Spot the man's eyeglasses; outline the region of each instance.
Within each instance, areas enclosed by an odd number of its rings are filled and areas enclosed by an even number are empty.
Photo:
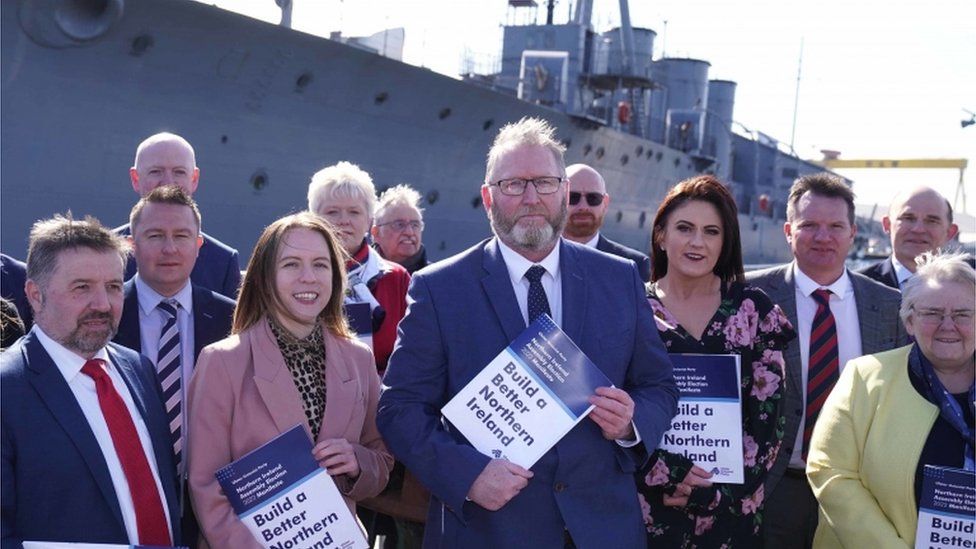
[[[421,221],[413,220],[409,221],[401,220],[395,220],[393,221],[376,224],[377,227],[389,226],[394,230],[398,232],[403,231],[409,227],[410,228],[417,232],[423,231],[424,223]]]
[[[603,193],[595,192],[582,193],[574,191],[570,191],[569,196],[569,204],[575,206],[579,204],[581,198],[585,196],[586,204],[591,207],[596,207],[602,203],[605,195]]]
[[[933,326],[941,325],[945,318],[949,317],[955,325],[961,327],[973,325],[974,315],[974,310],[960,310],[949,312],[939,309],[913,309],[921,323]]]
[[[503,179],[488,185],[498,186],[503,195],[518,196],[524,194],[529,182],[534,186],[537,194],[544,195],[555,193],[559,188],[564,178],[555,176],[545,176],[529,179],[517,178]]]

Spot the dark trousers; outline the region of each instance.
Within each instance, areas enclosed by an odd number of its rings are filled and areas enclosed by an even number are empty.
[[[764,506],[764,545],[766,549],[811,549],[818,521],[818,505],[804,473],[798,470],[788,469],[772,492],[766,495]]]

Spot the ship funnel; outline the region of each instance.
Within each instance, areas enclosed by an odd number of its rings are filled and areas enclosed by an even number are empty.
[[[124,0],[38,0],[21,4],[19,12],[19,19],[24,32],[40,45],[54,47],[78,46],[104,36],[121,18],[124,10]]]

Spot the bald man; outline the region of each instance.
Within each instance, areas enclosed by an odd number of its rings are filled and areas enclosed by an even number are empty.
[[[129,172],[132,188],[141,197],[145,197],[157,187],[165,185],[175,185],[181,187],[190,197],[197,189],[201,170],[196,166],[194,149],[186,139],[176,134],[164,132],[147,137],[137,148],[134,163]],[[240,278],[239,254],[237,250],[202,232],[203,242],[190,278],[193,284],[213,291],[232,299],[236,299]],[[125,275],[126,280],[131,279],[137,271],[136,260],[130,256]],[[131,231],[128,223],[113,230],[118,234],[129,236]]]
[[[583,164],[575,164],[567,167],[567,177],[570,183],[569,190],[569,219],[563,231],[563,237],[607,253],[628,259],[636,263],[640,275],[644,282],[649,282],[651,266],[649,257],[641,252],[627,247],[608,239],[599,233],[610,202],[610,197],[606,190],[605,182],[602,176],[590,166]]]
[[[899,289],[906,280],[913,276],[916,269],[915,258],[924,252],[942,248],[955,237],[958,231],[957,225],[953,223],[952,209],[947,199],[930,187],[920,186],[902,192],[895,196],[890,206],[888,214],[882,220],[884,230],[891,237],[892,256],[859,272],[892,288]]]

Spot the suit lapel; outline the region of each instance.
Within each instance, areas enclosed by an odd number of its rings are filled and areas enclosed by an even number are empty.
[[[193,314],[194,350],[194,362],[207,341],[214,341],[219,338],[212,337],[212,328],[215,324],[211,307],[213,298],[208,291],[191,283],[192,288]]]
[[[326,364],[325,368],[327,395],[324,417],[316,440],[344,437],[346,428],[349,424],[358,396],[357,386],[350,368],[350,362],[336,338],[323,326],[323,337],[326,349]]]
[[[109,471],[100,447],[83,412],[69,386],[53,361],[33,334],[25,335],[24,349],[27,366],[31,371],[30,382],[55,419],[75,445],[89,469],[95,481],[123,531],[125,528],[121,512]]]
[[[508,271],[505,263],[498,248],[497,239],[491,239],[484,245],[483,265],[487,275],[481,280],[486,298],[490,303],[509,342],[513,340],[524,330],[526,326],[521,314]]]
[[[583,320],[586,315],[586,285],[578,256],[578,251],[560,240],[560,264],[562,291],[562,329],[573,341],[582,342]]]
[[[796,291],[794,277],[793,262],[783,267],[781,271],[771,278],[776,282],[771,287],[768,295],[771,301],[779,305],[796,331],[798,327],[796,297]],[[794,342],[788,345],[784,359],[787,365],[794,365],[793,369],[789,367],[787,373],[793,391],[799,394],[803,394],[802,371],[802,363],[799,342],[799,337]]]
[[[895,342],[885,341],[886,328],[891,325],[892,319],[887,318],[883,315],[879,306],[877,297],[871,287],[871,283],[867,283],[851,272],[850,277],[853,288],[861,335],[862,354],[870,354],[884,350],[893,346]],[[901,325],[900,319],[896,324]]]
[[[142,354],[141,343],[140,315],[137,292],[134,281],[130,279],[124,286],[124,296],[123,311],[117,334],[112,340],[119,344]]]
[[[262,319],[251,334],[250,341],[252,357],[255,372],[254,379],[257,389],[279,432],[284,432],[297,424],[303,424],[308,431],[308,423],[301,404],[302,400],[275,340],[267,319]]]

